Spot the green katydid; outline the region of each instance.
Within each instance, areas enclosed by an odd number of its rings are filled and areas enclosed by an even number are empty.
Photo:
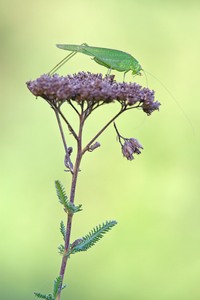
[[[124,73],[124,80],[126,72],[132,71],[132,75],[141,75],[141,71],[143,71],[147,81],[146,74],[137,60],[131,55],[125,52],[119,50],[99,47],[92,47],[85,43],[80,45],[68,44],[56,44],[57,47],[64,50],[71,51],[71,53],[67,56],[54,67],[48,74],[52,74],[76,54],[79,52],[89,56],[93,57],[94,61],[99,64],[105,67],[110,71],[112,70],[116,70]],[[176,103],[179,108],[182,112],[185,117],[189,122],[194,132],[193,126],[191,123],[185,112],[178,102],[172,94],[160,80],[148,72],[150,75],[160,82],[160,83],[170,96]]]
[[[50,71],[50,73],[54,72],[67,61],[77,53],[79,52],[93,57],[94,61],[99,64],[102,65],[110,70],[116,70],[122,72],[124,72],[124,76],[128,71],[132,71],[133,76],[134,75],[141,75],[140,71],[142,71],[143,70],[140,65],[138,61],[131,55],[125,52],[118,50],[106,48],[96,47],[92,47],[84,43],[84,44],[79,45],[67,44],[57,44],[56,46],[61,49],[69,51],[71,51],[71,53],[66,57],[57,65]]]

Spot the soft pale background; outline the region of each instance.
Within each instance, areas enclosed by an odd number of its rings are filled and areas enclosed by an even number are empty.
[[[34,299],[33,291],[49,292],[52,287],[52,281],[58,274],[61,258],[57,253],[57,245],[62,241],[58,229],[60,220],[65,218],[54,192],[54,180],[59,179],[69,188],[69,175],[63,172],[63,149],[53,113],[44,101],[35,99],[26,88],[25,82],[49,71],[66,54],[55,47],[56,43],[79,43],[86,42],[90,45],[120,49],[133,54],[147,71],[151,72],[163,82],[172,93],[184,111],[187,117],[161,84],[148,75],[148,86],[156,90],[156,97],[162,104],[160,112],[156,112],[150,117],[144,117],[141,111],[133,111],[121,117],[118,122],[122,133],[128,137],[134,136],[142,143],[145,149],[132,163],[122,157],[113,128],[109,129],[100,140],[102,147],[85,157],[82,166],[77,195],[77,203],[82,203],[85,210],[74,218],[73,238],[77,238],[85,234],[95,225],[107,219],[117,219],[119,223],[100,243],[86,253],[78,254],[70,259],[65,281],[69,285],[63,294],[63,299],[148,300],[191,300],[200,299],[200,260],[199,137],[200,124],[199,120],[200,82],[199,78],[200,60],[200,6],[199,1],[153,1],[119,0],[37,1],[14,1],[1,1],[1,128],[1,170],[0,209],[1,213],[0,286],[0,299],[5,300],[23,300]],[[63,67],[61,73],[73,73],[81,70],[106,73],[106,69],[97,65],[88,58],[80,54]],[[92,129],[98,128],[100,120],[110,116],[114,107],[110,106],[99,112],[91,121]],[[144,77],[134,79],[146,86],[146,81]],[[117,78],[122,80],[122,74],[118,74]],[[126,80],[133,80],[129,74]]]

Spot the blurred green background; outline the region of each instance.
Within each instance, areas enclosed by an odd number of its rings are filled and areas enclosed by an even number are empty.
[[[156,97],[162,104],[160,111],[147,118],[140,110],[131,111],[119,119],[117,123],[122,134],[127,137],[136,137],[142,144],[145,150],[131,162],[122,157],[120,147],[116,140],[116,134],[111,126],[99,140],[102,146],[92,153],[86,155],[82,165],[77,193],[77,204],[82,202],[84,210],[74,218],[72,238],[76,239],[87,233],[94,226],[108,219],[116,219],[119,223],[104,239],[87,253],[77,254],[70,259],[65,280],[68,286],[61,299],[150,300],[190,300],[200,299],[200,263],[199,134],[200,82],[199,78],[200,60],[200,1],[182,1],[90,0],[26,1],[1,1],[1,119],[1,170],[0,209],[1,213],[0,292],[2,300],[21,300],[34,299],[33,291],[50,292],[54,278],[58,275],[61,259],[57,252],[57,247],[61,241],[58,227],[61,219],[66,219],[55,195],[54,180],[59,179],[64,183],[68,192],[70,184],[70,175],[64,172],[63,160],[64,152],[53,112],[45,102],[40,99],[36,100],[26,88],[25,82],[49,71],[66,53],[56,48],[55,43],[87,43],[94,46],[108,47],[126,51],[138,59],[144,69],[150,72],[165,84],[179,104],[171,96],[158,81],[148,75],[148,86],[156,91]],[[105,69],[81,54],[76,56],[59,71],[63,74],[77,72],[82,70],[107,73]],[[101,121],[112,115],[115,108],[111,105],[96,112],[91,120],[87,135],[98,129]],[[145,76],[135,77],[136,81],[146,86]],[[120,73],[114,73],[120,81],[124,76]],[[130,73],[126,79],[133,80]],[[71,136],[67,135],[70,142]]]

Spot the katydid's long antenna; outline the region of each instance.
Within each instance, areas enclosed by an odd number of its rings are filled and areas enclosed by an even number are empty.
[[[68,55],[55,66],[48,72],[48,75],[52,75],[61,67],[70,59],[76,54],[77,54],[77,51],[73,51],[75,52],[72,52]]]
[[[177,106],[181,111],[183,115],[188,122],[191,128],[193,135],[194,137],[195,135],[195,130],[193,124],[191,120],[186,113],[179,102],[172,93],[167,87],[164,83],[151,73],[147,71],[144,71],[151,76],[160,83],[160,84],[165,90],[169,95],[174,102],[175,102]]]
[[[143,72],[145,77],[147,87],[148,89],[148,80],[146,72],[142,69]]]

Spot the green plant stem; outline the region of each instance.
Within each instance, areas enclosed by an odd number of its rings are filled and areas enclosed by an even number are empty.
[[[81,160],[83,155],[82,152],[82,133],[84,122],[83,113],[80,117],[79,128],[79,132],[77,142],[77,152],[75,164],[74,169],[72,176],[71,188],[70,195],[70,203],[74,204],[76,188],[78,176],[80,168]],[[70,240],[72,224],[73,214],[68,214],[67,221],[66,229],[65,242],[65,251],[63,255],[61,264],[60,273],[62,280],[56,300],[60,300],[62,288],[62,285],[66,268],[69,256],[67,255],[70,244]]]

